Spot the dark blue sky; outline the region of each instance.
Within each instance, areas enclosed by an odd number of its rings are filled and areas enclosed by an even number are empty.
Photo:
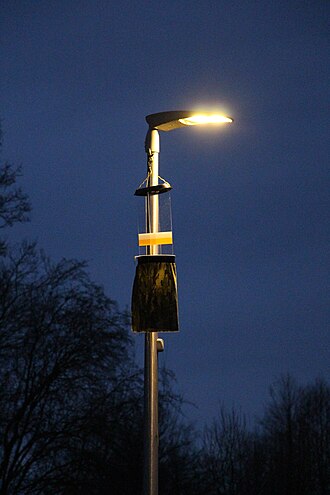
[[[144,146],[146,129],[145,115],[161,111],[201,107],[221,109],[236,119],[233,125],[220,129],[182,129],[161,135],[160,174],[171,183],[175,248],[178,271],[181,333],[164,336],[166,349],[160,360],[176,372],[179,390],[199,408],[187,408],[189,416],[200,424],[216,415],[219,403],[239,406],[252,417],[261,411],[270,383],[282,373],[290,372],[303,384],[320,375],[330,379],[329,296],[329,79],[330,3],[325,0],[266,0],[254,1],[194,0],[140,1],[84,0],[46,1],[4,0],[1,5],[1,115],[4,134],[3,158],[23,166],[23,186],[34,206],[31,223],[15,229],[13,238],[35,238],[52,258],[71,257],[89,260],[90,273],[122,307],[129,306],[135,268],[134,255],[138,254],[136,220],[142,200],[132,195],[147,173]],[[136,336],[138,362],[143,363],[143,336]]]

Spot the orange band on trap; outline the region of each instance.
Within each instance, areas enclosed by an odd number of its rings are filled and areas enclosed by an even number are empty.
[[[139,234],[138,237],[139,242],[139,246],[150,246],[168,244],[173,244],[172,231],[167,232],[147,233]]]

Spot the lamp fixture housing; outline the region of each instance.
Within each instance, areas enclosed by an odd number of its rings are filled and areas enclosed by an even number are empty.
[[[162,131],[170,131],[182,127],[193,125],[221,124],[233,122],[233,118],[220,114],[212,112],[204,112],[202,113],[194,111],[170,111],[166,112],[162,112],[153,114],[146,116],[146,120],[149,126],[149,129],[156,129]]]

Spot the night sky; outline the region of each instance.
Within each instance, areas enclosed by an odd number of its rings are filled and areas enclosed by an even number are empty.
[[[329,136],[329,80],[330,2],[323,0],[183,0],[151,1],[123,0],[2,0],[1,5],[1,116],[3,132],[2,158],[23,167],[22,186],[33,204],[31,223],[14,228],[9,239],[16,240],[25,237],[37,241],[52,259],[75,258],[88,260],[90,274],[122,308],[129,307],[135,268],[134,257],[137,253],[137,218],[144,201],[132,194],[146,176],[144,140],[147,129],[145,115],[162,111],[200,108],[221,110],[235,119],[234,124],[219,128],[189,128],[161,134],[160,175],[171,182],[174,244],[178,271],[180,334],[163,335],[166,349],[159,360],[176,373],[177,389],[197,407],[186,406],[187,416],[201,426],[217,414],[219,404],[240,407],[251,419],[263,409],[271,382],[288,371],[303,385],[320,376],[330,379],[329,296]],[[143,366],[143,335],[135,336],[137,361]]]

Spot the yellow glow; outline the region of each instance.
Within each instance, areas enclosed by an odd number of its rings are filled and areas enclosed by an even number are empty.
[[[173,242],[172,234],[171,230],[166,232],[148,233],[143,233],[138,235],[139,245],[140,246],[151,246],[168,244],[172,244]]]
[[[185,125],[194,125],[213,124],[230,123],[234,120],[226,116],[218,114],[197,114],[188,118],[180,119],[179,118],[179,122]]]

